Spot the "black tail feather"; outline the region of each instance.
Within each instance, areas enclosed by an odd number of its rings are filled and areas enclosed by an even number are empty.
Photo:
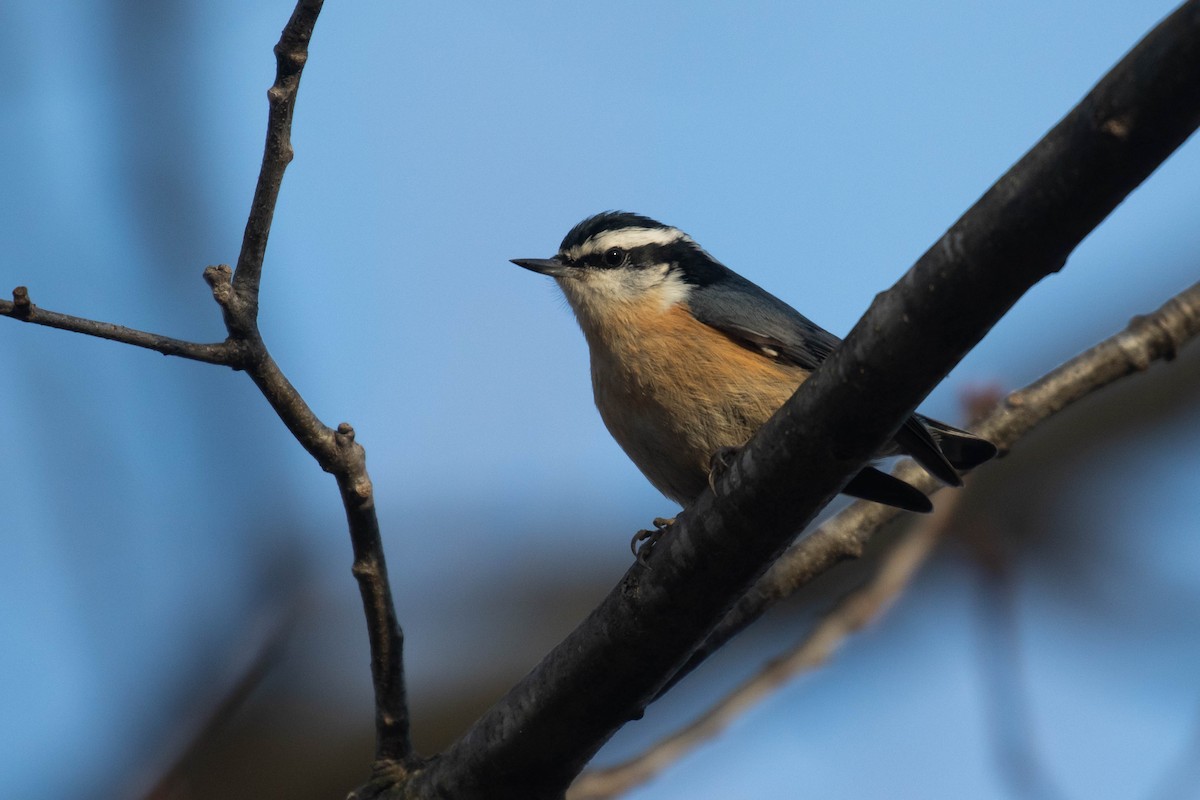
[[[909,455],[928,472],[946,484],[953,486],[962,486],[962,481],[957,470],[969,470],[997,455],[997,448],[991,443],[975,435],[933,419],[918,414],[910,417],[897,433],[894,440],[899,449]]]
[[[842,492],[851,496],[915,512],[926,513],[932,510],[932,505],[928,497],[916,488],[893,476],[872,467],[865,467],[851,479]]]
[[[917,418],[930,433],[938,448],[952,465],[959,470],[970,470],[998,455],[998,449],[994,444],[976,435],[933,419],[917,415]]]
[[[899,449],[909,455],[928,472],[949,486],[962,486],[962,481],[956,470],[941,449],[922,419],[915,415],[908,418],[902,427],[897,431],[894,440]]]

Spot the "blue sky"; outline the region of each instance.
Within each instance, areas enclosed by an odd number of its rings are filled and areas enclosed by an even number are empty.
[[[874,4],[689,3],[328,4],[318,25],[295,116],[296,159],[286,176],[266,265],[261,326],[279,363],[325,421],[352,420],[369,451],[420,715],[480,659],[505,661],[517,617],[497,626],[489,615],[525,576],[587,567],[620,577],[631,532],[675,508],[648,485],[609,438],[591,405],[585,345],[553,283],[509,265],[508,258],[548,256],[575,221],[606,208],[640,211],[685,229],[715,256],[839,334],[1173,5],[1098,1]],[[19,796],[48,782],[63,792],[134,771],[157,744],[151,719],[200,652],[252,637],[256,580],[296,551],[311,559],[311,590],[339,648],[310,668],[326,692],[361,710],[368,675],[335,488],[279,426],[245,377],[66,334],[1,323],[0,348],[10,379],[0,390],[7,440],[0,447],[0,609],[0,795]],[[0,276],[49,308],[203,340],[224,335],[199,273],[207,264],[234,261],[261,153],[274,41],[291,8],[283,2],[77,6],[60,0],[0,11],[5,192]],[[1046,748],[1071,796],[1124,797],[1144,792],[1185,734],[1197,703],[1195,613],[1194,482],[1200,421],[1193,412],[1099,457],[1062,481],[1062,514],[1140,565],[1108,585],[1124,601],[1084,614],[1050,593],[1060,576],[1029,567],[1021,582],[1029,673]],[[969,623],[967,578],[949,569],[915,589],[889,621],[824,671],[784,691],[713,746],[634,797],[736,797],[756,775],[753,797],[792,797],[799,780],[823,796],[1008,797],[985,744]],[[953,420],[960,390],[977,382],[1020,386],[1196,280],[1200,147],[1190,141],[1081,246],[1064,270],[1033,289],[923,406]],[[1099,620],[1119,616],[1151,641],[1120,639]],[[654,723],[615,739],[608,757],[633,748]],[[1163,622],[1151,587],[1172,592],[1173,623]],[[1131,529],[1165,537],[1140,550],[1123,540]]]

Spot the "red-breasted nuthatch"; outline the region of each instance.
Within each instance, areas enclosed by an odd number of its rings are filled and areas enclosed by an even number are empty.
[[[610,433],[651,483],[669,498],[686,507],[709,485],[713,456],[743,445],[841,341],[761,288],[719,263],[682,231],[640,215],[608,211],[582,221],[565,236],[556,255],[549,259],[513,259],[514,264],[555,278],[567,298],[589,345],[595,403]],[[936,478],[950,485],[962,485],[957,469],[970,469],[996,455],[996,448],[987,440],[916,413],[906,421],[883,456],[906,452]],[[932,506],[923,492],[868,465],[843,490],[846,494],[914,511],[929,511]]]

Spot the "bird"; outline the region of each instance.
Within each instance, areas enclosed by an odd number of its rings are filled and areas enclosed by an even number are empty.
[[[567,233],[553,257],[511,259],[515,265],[553,278],[562,291],[588,344],[594,401],[607,430],[642,473],[664,495],[684,508],[713,483],[713,475],[837,348],[841,340],[765,290],[716,260],[683,231],[640,214],[609,210],[584,219]],[[997,448],[986,439],[914,412],[879,457],[905,453],[944,484],[961,486],[960,470],[969,470],[997,455]],[[841,490],[848,495],[915,512],[929,512],[933,507],[924,492],[868,464]],[[632,545],[643,539],[656,536],[656,532],[639,532]],[[671,521],[657,518],[654,525],[661,530]]]

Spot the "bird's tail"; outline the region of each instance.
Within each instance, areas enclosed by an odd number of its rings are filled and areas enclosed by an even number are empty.
[[[851,496],[919,513],[926,513],[932,510],[932,504],[928,497],[915,487],[889,474],[872,467],[865,467],[853,477],[843,489],[843,493]]]
[[[933,476],[952,486],[961,486],[962,480],[957,471],[972,469],[995,456],[998,451],[992,443],[971,433],[920,415],[912,415],[896,434],[895,443]],[[927,512],[933,509],[929,499],[919,490],[891,475],[871,467],[866,467],[857,474],[842,491],[848,495],[916,512]]]
[[[957,470],[969,470],[997,455],[997,449],[991,442],[968,432],[918,414],[913,414],[896,434],[895,441],[901,450],[911,456],[925,469],[941,481],[952,486],[960,486],[962,482]]]
[[[918,415],[920,421],[929,432],[936,443],[938,448],[948,461],[958,470],[970,470],[998,455],[998,449],[993,443],[967,431],[959,429],[936,420]]]

